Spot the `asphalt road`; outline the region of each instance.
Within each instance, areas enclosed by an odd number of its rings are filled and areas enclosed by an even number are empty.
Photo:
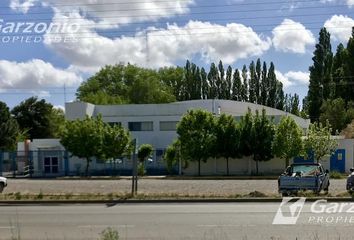
[[[237,239],[248,240],[267,239],[278,240],[283,239],[290,240],[314,239],[312,240],[353,239],[354,233],[354,222],[344,221],[338,223],[318,221],[309,223],[308,219],[316,214],[310,212],[310,203],[306,203],[296,225],[273,225],[272,221],[280,203],[227,203],[223,204],[217,203],[196,203],[194,204],[121,204],[112,206],[100,205],[68,205],[46,206],[0,206],[0,239],[10,239],[19,235],[22,240],[31,239],[99,239],[99,233],[109,226],[119,231],[120,239],[166,239],[170,240],[179,239],[208,239],[212,240]],[[327,217],[334,216],[327,213]]]

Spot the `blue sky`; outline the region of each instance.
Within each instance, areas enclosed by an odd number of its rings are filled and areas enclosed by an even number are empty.
[[[80,0],[76,1],[60,0],[1,0],[0,6],[0,100],[12,107],[28,97],[35,95],[44,98],[55,106],[63,106],[65,101],[75,100],[75,92],[79,84],[107,64],[124,63],[130,62],[140,66],[156,68],[164,66],[183,65],[188,58],[201,66],[208,68],[211,62],[223,61],[226,68],[228,64],[235,68],[239,68],[258,58],[267,62],[273,61],[276,67],[278,79],[282,81],[287,93],[297,93],[302,97],[307,94],[308,70],[320,28],[326,26],[332,35],[332,46],[334,51],[339,42],[346,43],[351,33],[351,28],[354,24],[354,0],[304,0],[300,1],[278,0],[262,1],[224,0],[218,1],[202,0],[178,0],[174,1],[160,0],[149,1],[145,0]]]

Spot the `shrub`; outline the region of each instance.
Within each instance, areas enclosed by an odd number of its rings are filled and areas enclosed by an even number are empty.
[[[100,240],[119,240],[119,235],[118,231],[113,229],[114,228],[109,227],[108,228],[102,231],[100,236],[101,236]]]

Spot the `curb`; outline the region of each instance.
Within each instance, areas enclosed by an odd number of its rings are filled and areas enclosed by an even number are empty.
[[[277,202],[281,202],[283,198],[240,198],[238,199],[142,199],[144,200],[136,199],[107,200],[36,200],[4,200],[0,201],[0,205],[44,205],[57,205],[90,204],[104,204],[108,205],[123,204],[143,204],[152,203],[150,204],[159,203],[256,203]],[[319,200],[326,200],[329,202],[354,202],[354,198],[339,198],[336,197],[332,198],[306,198],[306,202],[313,202]]]

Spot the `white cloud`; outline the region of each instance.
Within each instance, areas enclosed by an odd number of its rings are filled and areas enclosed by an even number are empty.
[[[354,0],[347,0],[347,5],[351,8],[353,5],[354,7]]]
[[[50,35],[47,35],[46,45],[72,63],[74,69],[78,69],[85,72],[95,71],[99,68],[107,64],[112,64],[122,62],[128,62],[144,66],[157,67],[174,64],[177,60],[184,60],[197,55],[201,56],[205,62],[223,60],[224,64],[232,63],[238,60],[252,56],[259,56],[269,49],[272,41],[259,35],[250,28],[240,24],[233,23],[225,25],[212,24],[208,22],[191,21],[182,27],[175,24],[168,24],[166,28],[159,29],[151,27],[146,30],[137,32],[134,36],[124,36],[112,39],[99,35],[91,29],[79,30],[87,32],[78,38],[76,43],[55,42],[50,40]],[[84,25],[89,20],[81,19],[79,24]],[[148,40],[146,43],[146,34]]]
[[[4,60],[0,60],[0,88],[9,89],[7,88],[18,89],[38,89],[46,87],[62,87],[65,83],[67,87],[68,86],[73,86],[78,84],[82,81],[81,77],[74,73],[70,71],[56,68],[52,65],[43,61],[38,59],[36,59],[26,62],[12,62]],[[48,97],[48,93],[44,91],[37,93],[44,97]]]
[[[287,88],[294,85],[308,85],[309,81],[309,74],[308,72],[294,71],[290,71],[284,74],[279,71],[276,70],[275,72],[278,80],[282,82],[285,89],[286,88]]]
[[[275,70],[275,72],[277,79],[281,82],[282,82],[284,88],[286,88],[294,84],[283,74],[279,71]]]
[[[69,15],[72,13],[79,13],[84,18],[94,19],[92,22],[92,26],[98,28],[114,28],[120,25],[134,22],[155,21],[162,18],[166,18],[180,14],[183,14],[189,12],[189,6],[194,4],[194,0],[157,1],[150,0],[129,2],[120,0],[115,1],[109,0],[78,0],[74,1],[60,0],[11,0],[10,5],[12,8],[18,11],[27,12],[30,7],[34,5],[34,3],[39,2],[43,5],[52,7],[55,12],[65,15]]]
[[[35,3],[39,0],[11,0],[10,4],[10,8],[16,11],[24,13],[27,13],[30,8],[35,5]]]
[[[347,16],[339,15],[335,15],[330,18],[330,19],[326,21],[324,25],[331,34],[331,37],[335,40],[339,41],[344,42],[346,43],[349,39],[351,35],[352,31],[352,27],[354,27],[354,20],[351,18]]]
[[[321,3],[332,3],[341,2],[345,2],[350,9],[353,5],[354,7],[354,0],[320,0]]]
[[[289,19],[284,19],[282,23],[278,26],[274,28],[272,32],[273,36],[273,44],[276,50],[285,52],[300,53],[306,53],[306,47],[315,44],[315,39],[311,31],[307,30],[302,24]]]
[[[290,79],[290,81],[300,84],[308,85],[309,83],[309,74],[308,72],[294,71],[290,71],[286,73],[285,76],[286,77],[289,79]]]

